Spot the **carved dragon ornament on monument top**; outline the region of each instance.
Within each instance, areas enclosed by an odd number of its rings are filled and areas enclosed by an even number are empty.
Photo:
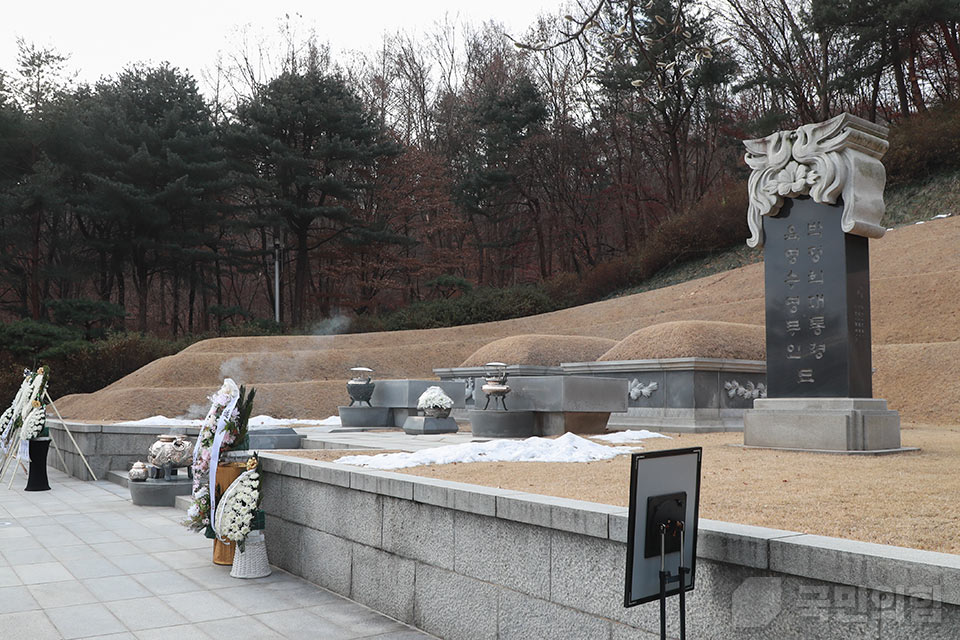
[[[841,226],[844,232],[871,238],[883,237],[885,230],[880,224],[884,212],[883,191],[885,183],[885,171],[880,159],[888,149],[887,128],[845,113],[824,122],[804,125],[795,130],[780,131],[763,138],[743,141],[747,149],[745,160],[752,170],[748,183],[749,205],[747,217],[751,235],[746,243],[753,248],[764,244],[762,216],[776,216],[783,204],[783,199],[808,196],[820,204],[836,204],[839,197],[843,203]]]

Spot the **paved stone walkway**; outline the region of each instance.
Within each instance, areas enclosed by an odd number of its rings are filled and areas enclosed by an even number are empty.
[[[405,451],[414,451],[454,444],[468,443],[473,440],[472,432],[467,431],[451,434],[431,434],[409,435],[400,430],[391,431],[377,430],[366,431],[323,427],[298,427],[294,430],[307,437],[303,444],[303,448],[325,448],[340,449],[347,448],[370,449],[387,449]]]
[[[212,542],[178,524],[185,514],[175,508],[134,506],[126,489],[109,482],[83,482],[50,468],[51,492],[24,492],[25,477],[19,472],[12,491],[0,486],[0,640],[33,640],[86,638],[187,640],[205,638],[232,640],[286,638],[408,640],[433,638],[427,635],[276,568],[269,578],[242,580],[229,577],[230,568],[212,565]]]

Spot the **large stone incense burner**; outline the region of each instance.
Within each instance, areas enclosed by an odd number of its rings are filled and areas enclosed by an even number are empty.
[[[178,434],[159,434],[156,442],[151,445],[147,454],[147,463],[166,470],[165,476],[169,476],[171,471],[175,474],[177,468],[190,467],[192,463],[193,443]]]
[[[887,410],[886,401],[872,398],[870,295],[868,238],[883,237],[885,171],[880,159],[888,147],[886,128],[845,113],[833,119],[745,142],[747,163],[750,167],[748,223],[752,235],[747,245],[764,247],[767,373],[768,398],[756,398],[753,409],[744,413],[745,445],[750,446],[841,452],[884,452],[901,450],[898,412]]]
[[[368,407],[372,406],[370,402],[374,392],[376,384],[372,380],[371,374],[373,370],[366,367],[355,367],[351,369],[353,376],[347,383],[346,387],[351,401],[349,406],[352,407],[355,403],[358,404],[366,403]]]

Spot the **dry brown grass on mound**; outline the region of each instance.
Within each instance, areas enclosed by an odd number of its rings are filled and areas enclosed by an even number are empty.
[[[329,347],[310,350],[281,350],[238,352],[184,351],[176,355],[152,362],[114,384],[109,389],[151,387],[215,385],[226,376],[249,385],[310,380],[345,380],[350,378],[350,367],[365,366],[374,369],[376,378],[433,377],[432,367],[451,366],[463,358],[463,354],[471,352],[484,343],[481,339],[437,343],[366,346],[362,348]],[[443,366],[436,362],[447,362]]]
[[[476,351],[460,364],[461,367],[474,367],[481,366],[488,362],[545,366],[557,366],[562,362],[578,362],[595,361],[599,355],[617,344],[614,340],[603,338],[580,336],[532,334],[534,335],[519,335],[501,339],[487,344]]]
[[[873,347],[873,366],[875,370],[873,381],[874,396],[886,399],[890,408],[897,410],[908,420],[947,424],[954,424],[960,421],[960,342],[944,343],[877,345]]]
[[[170,417],[188,416],[201,419],[209,407],[208,396],[217,390],[219,383],[209,386],[148,388],[124,388],[90,394],[77,394],[65,396],[56,400],[57,408],[66,419],[87,422],[113,422],[139,419],[159,415]],[[254,414],[266,414],[279,418],[322,418],[337,414],[337,406],[350,404],[344,380],[316,380],[295,383],[255,384],[257,394],[254,403]]]
[[[701,321],[676,321],[646,327],[634,332],[597,359],[601,361],[693,357],[765,360],[765,335],[763,326],[725,322]]]

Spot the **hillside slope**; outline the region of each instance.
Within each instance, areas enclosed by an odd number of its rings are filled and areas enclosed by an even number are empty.
[[[360,365],[374,368],[378,378],[433,378],[432,368],[458,366],[479,348],[495,340],[524,334],[586,336],[620,341],[638,329],[660,323],[684,320],[703,320],[762,325],[764,319],[762,262],[672,286],[532,317],[483,324],[438,329],[350,335],[223,338],[202,341],[173,356],[158,360],[95,393],[67,396],[56,401],[65,418],[88,421],[136,419],[161,414],[172,416],[202,413],[207,397],[226,375],[258,389],[256,412],[291,418],[321,418],[334,414],[347,397],[344,386],[350,367]],[[874,393],[902,413],[904,419],[940,423],[957,423],[960,404],[960,215],[898,228],[870,245],[875,379]]]

